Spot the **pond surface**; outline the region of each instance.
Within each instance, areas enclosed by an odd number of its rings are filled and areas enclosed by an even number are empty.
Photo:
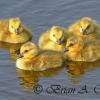
[[[7,43],[6,47],[0,45],[0,96],[0,100],[39,100],[44,99],[52,100],[50,99],[58,100],[62,100],[60,99],[67,100],[100,100],[100,62],[90,63],[81,63],[83,62],[76,63],[74,62],[67,65],[66,67],[62,68],[53,69],[46,71],[42,72],[24,71],[15,68],[15,56],[12,49],[6,49],[8,48],[8,44]],[[89,16],[98,21],[100,21],[100,0],[1,0],[0,3],[0,18],[8,18],[18,16],[22,19],[23,23],[24,24],[31,29],[34,34],[33,40],[36,44],[38,41],[38,39],[42,32],[46,31],[48,29],[53,25],[60,25],[66,27],[72,23],[76,20],[84,16]],[[19,46],[14,46],[17,47]]]

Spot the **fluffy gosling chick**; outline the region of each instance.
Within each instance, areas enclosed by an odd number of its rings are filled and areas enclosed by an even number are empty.
[[[84,17],[80,19],[74,23],[70,26],[69,25],[68,31],[73,34],[77,36],[85,37],[86,38],[91,40],[94,39],[100,39],[100,26],[96,21],[89,17]]]
[[[65,54],[67,60],[76,61],[92,62],[99,60],[100,60],[100,48],[99,44],[100,46],[100,41],[91,41],[87,42],[86,40],[86,42],[82,39],[76,37],[73,37],[69,38],[66,44],[66,47],[64,51],[66,51]]]
[[[11,43],[23,43],[29,40],[32,36],[31,32],[25,27],[23,26],[21,21],[19,17],[14,17],[16,18],[4,19],[0,20],[0,41]]]
[[[50,30],[42,34],[39,39],[39,43],[38,44],[40,49],[45,50],[62,51],[63,51],[64,48],[66,43],[67,37],[68,37],[66,33],[65,29],[59,26],[53,26]]]
[[[16,67],[24,70],[28,70],[41,71],[52,68],[61,67],[63,63],[63,58],[61,54],[57,52],[47,51],[39,52],[37,48],[34,43],[30,42],[26,42],[28,43],[23,44],[20,50],[20,54],[19,58],[18,58],[16,63]]]
[[[20,18],[16,17],[17,18],[6,19],[0,20],[0,31],[3,31],[5,33],[9,33],[7,32],[13,33],[17,35],[23,31],[23,27],[22,27]]]

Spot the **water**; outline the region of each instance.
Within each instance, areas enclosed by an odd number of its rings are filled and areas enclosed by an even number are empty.
[[[99,66],[100,66],[99,62],[91,64],[75,63],[64,68],[59,68],[54,70],[50,70],[46,72],[37,72],[39,73],[27,71],[23,71],[16,69],[15,64],[16,63],[10,59],[14,59],[14,55],[9,56],[9,50],[5,48],[6,49],[2,48],[0,50],[0,100],[32,100],[36,99],[37,100],[44,99],[52,100],[50,99],[59,100],[64,99],[71,100],[99,100],[100,96],[100,86],[96,86],[100,84],[100,80],[99,76],[100,74],[100,70]],[[99,18],[100,13],[99,8],[100,10],[100,0],[1,0],[0,3],[0,18],[8,18],[18,16],[22,19],[23,23],[33,31],[34,33],[33,41],[36,43],[38,42],[38,38],[41,33],[46,30],[53,25],[60,25],[66,27],[74,21],[84,16],[89,16],[98,21],[100,21],[100,16]],[[38,94],[36,93],[38,92],[32,89],[36,84],[40,84],[40,86],[41,87],[37,88],[43,91]],[[74,88],[76,89],[75,93],[71,94],[72,93],[68,93],[67,94],[69,88]],[[67,88],[67,92],[63,94],[63,92],[65,88]],[[57,92],[52,91],[52,87],[54,90],[54,88],[59,89],[55,91]],[[49,88],[50,90],[47,89]]]

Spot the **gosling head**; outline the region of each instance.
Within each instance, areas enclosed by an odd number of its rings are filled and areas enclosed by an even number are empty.
[[[70,52],[75,53],[80,52],[83,48],[84,44],[82,40],[78,38],[74,37],[70,37],[67,41],[66,46],[64,49],[64,52]]]
[[[90,34],[94,31],[94,27],[93,20],[91,18],[87,17],[83,17],[80,21],[80,25],[79,30],[81,34],[82,35],[86,35]]]
[[[51,40],[59,45],[61,45],[63,43],[64,39],[64,32],[63,28],[62,28],[58,26],[53,26],[50,31],[50,38]]]
[[[20,58],[24,58],[25,59],[30,60],[36,56],[37,56],[38,52],[38,50],[35,44],[31,42],[26,42],[28,43],[23,44],[20,49],[19,59]]]
[[[17,35],[19,34],[23,31],[23,27],[22,27],[20,18],[16,17],[17,18],[11,18],[9,21],[9,30],[12,34],[13,33]]]

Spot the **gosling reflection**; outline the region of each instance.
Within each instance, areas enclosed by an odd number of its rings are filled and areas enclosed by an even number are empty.
[[[10,57],[11,60],[15,62],[17,58],[18,53],[19,55],[19,50],[22,44],[14,44],[2,42],[0,42],[0,48],[5,49],[7,49],[9,53]]]
[[[86,75],[87,72],[91,72],[100,66],[100,61],[96,61],[96,62],[89,63],[83,62],[71,62],[67,63],[67,67],[66,68],[68,77],[70,81],[74,84],[79,84],[81,81],[85,73]]]
[[[10,59],[14,62],[17,60],[19,52],[20,46],[18,48],[17,46],[14,48],[9,48],[9,51]]]
[[[38,74],[32,71],[27,70],[29,71],[25,70],[16,69],[17,73],[20,83],[20,85],[24,86],[25,89],[32,90],[34,86],[38,84]]]
[[[51,69],[44,71],[37,72],[36,70],[36,72],[31,70],[24,70],[17,68],[16,67],[17,74],[20,82],[20,86],[21,85],[26,89],[32,91],[35,86],[38,85],[41,77],[52,77],[59,74],[60,73],[62,68],[57,68]]]

